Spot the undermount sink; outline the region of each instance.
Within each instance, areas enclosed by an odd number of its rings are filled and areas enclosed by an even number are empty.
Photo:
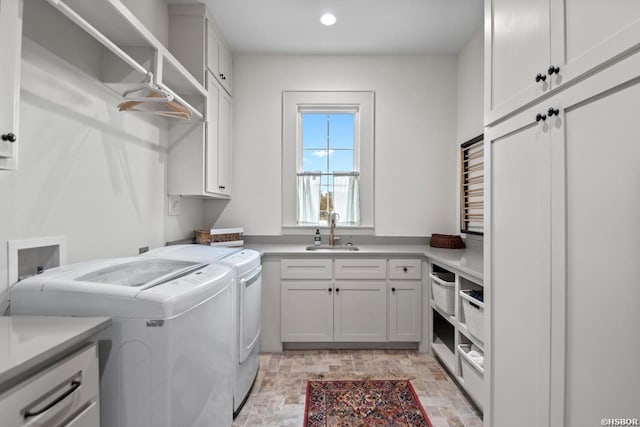
[[[357,251],[360,249],[356,246],[351,245],[335,246],[325,245],[322,245],[318,246],[307,246],[306,249],[308,251]]]

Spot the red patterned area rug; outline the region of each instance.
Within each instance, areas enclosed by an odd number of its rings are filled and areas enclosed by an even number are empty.
[[[328,427],[367,426],[384,427],[410,426],[433,427],[412,386],[408,380],[363,380],[313,381],[309,380],[307,384],[304,423],[304,427]]]

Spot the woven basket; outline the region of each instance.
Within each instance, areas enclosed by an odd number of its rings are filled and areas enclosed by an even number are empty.
[[[457,249],[461,249],[465,248],[465,244],[462,239],[460,235],[432,234],[430,241],[430,246],[436,248]]]
[[[211,237],[210,230],[194,230],[194,235],[196,244],[209,245],[211,242]]]

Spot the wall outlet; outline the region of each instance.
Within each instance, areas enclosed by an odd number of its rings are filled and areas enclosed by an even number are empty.
[[[181,211],[181,200],[180,196],[169,196],[168,199],[168,215],[171,216],[176,216],[180,215]]]
[[[149,251],[149,247],[147,246],[143,247],[140,247],[139,250],[139,254],[142,254]]]

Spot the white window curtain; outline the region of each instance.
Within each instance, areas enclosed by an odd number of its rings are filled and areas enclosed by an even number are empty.
[[[298,224],[312,224],[317,225],[320,218],[320,189],[321,177],[319,173],[317,174],[309,174],[299,175],[297,179],[297,189],[298,207],[297,220]]]
[[[339,218],[338,223],[342,225],[360,225],[360,198],[359,191],[358,176],[352,173],[348,174],[340,174],[336,173],[334,176],[334,211],[339,214]]]

